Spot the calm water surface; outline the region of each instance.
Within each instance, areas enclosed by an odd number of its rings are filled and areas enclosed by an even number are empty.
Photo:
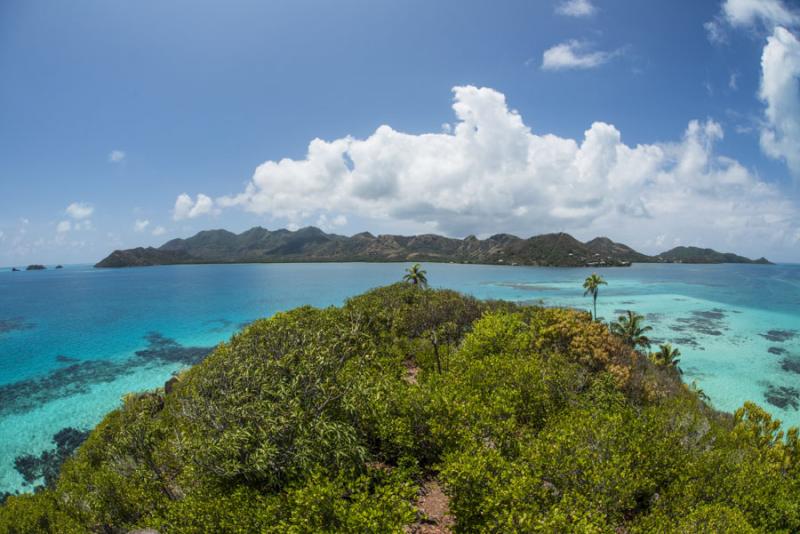
[[[65,427],[90,428],[119,403],[125,393],[159,386],[177,370],[201,358],[206,351],[254,319],[305,304],[318,306],[339,305],[348,297],[400,279],[407,264],[333,264],[210,265],[98,270],[86,265],[36,272],[0,271],[0,492],[27,489],[13,464],[18,455],[51,449],[53,434]],[[719,409],[733,410],[746,400],[757,401],[790,425],[800,424],[800,265],[644,265],[600,271],[610,285],[602,287],[597,311],[608,320],[629,308],[645,315],[654,329],[652,337],[680,347],[685,381],[696,381]],[[583,296],[581,284],[590,269],[426,264],[432,286],[451,288],[483,298],[495,298],[588,308],[591,300]]]

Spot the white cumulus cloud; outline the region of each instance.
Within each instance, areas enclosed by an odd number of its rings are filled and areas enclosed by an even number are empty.
[[[163,235],[166,231],[166,229],[162,226],[156,226],[152,231],[152,235],[155,236],[159,236]]]
[[[94,212],[94,207],[89,204],[77,202],[73,202],[65,210],[66,214],[76,220],[80,220],[89,218]]]
[[[149,226],[150,222],[149,220],[143,219],[137,219],[134,223],[134,231],[138,232],[142,232]]]
[[[762,69],[762,77],[759,95],[766,106],[765,111],[766,122],[761,132],[761,146],[765,153],[774,158],[784,160],[795,177],[800,178],[800,40],[784,27],[776,27],[763,50],[761,63]]]
[[[125,151],[117,150],[112,150],[108,156],[108,161],[112,163],[120,163],[125,159],[126,155]]]
[[[593,51],[588,44],[582,41],[575,40],[571,40],[566,42],[556,45],[544,51],[542,59],[542,69],[547,70],[588,69],[598,67],[609,61],[618,54],[618,51],[611,52],[603,51]]]
[[[578,17],[584,17],[592,15],[596,11],[596,7],[592,4],[590,0],[565,0],[556,5],[556,13],[567,16]]]
[[[176,199],[173,211],[173,218],[176,220],[181,220],[189,218],[195,218],[203,215],[215,213],[214,201],[206,195],[201,193],[197,195],[196,200],[193,200],[187,193],[182,193]]]
[[[489,88],[455,87],[453,109],[456,116],[452,131],[409,135],[384,124],[364,140],[348,136],[330,141],[312,140],[305,158],[268,161],[259,166],[243,192],[212,201],[181,195],[176,203],[175,216],[190,217],[189,213],[236,206],[250,212],[271,217],[290,227],[321,221],[330,225],[340,216],[354,215],[367,224],[391,223],[394,231],[436,231],[451,235],[509,232],[525,235],[565,230],[586,238],[604,234],[636,246],[647,246],[646,237],[664,236],[661,241],[744,249],[743,242],[759,253],[766,247],[787,245],[800,227],[796,208],[776,187],[758,178],[735,160],[715,153],[715,144],[725,133],[716,121],[691,121],[680,140],[631,146],[622,141],[622,134],[611,124],[596,122],[578,140],[530,130],[518,112],[508,109],[504,95]]]
[[[800,15],[797,10],[791,9],[780,0],[725,0],[722,6],[722,15],[729,24],[736,27],[750,26],[761,23],[771,28],[776,25],[792,25],[800,22]]]
[[[69,232],[72,228],[72,226],[71,221],[67,220],[63,220],[58,223],[57,228],[57,232],[60,233],[64,233]]]
[[[777,26],[791,27],[800,24],[800,11],[796,8],[790,8],[783,0],[723,0],[720,12],[711,20],[704,24],[709,41],[714,44],[723,44],[728,42],[727,30],[731,28],[743,28],[755,31],[759,33],[765,30],[770,33]]]
[[[761,58],[761,82],[758,96],[764,105],[764,119],[760,127],[760,143],[762,151],[768,156],[785,162],[795,178],[800,180],[800,42],[793,31],[800,27],[800,7],[786,3],[781,0],[725,0],[722,4],[721,12],[711,21],[705,24],[711,41],[719,43],[726,40],[725,27],[744,28],[758,35],[767,34]],[[736,78],[732,75],[728,85],[732,89],[737,89]]]

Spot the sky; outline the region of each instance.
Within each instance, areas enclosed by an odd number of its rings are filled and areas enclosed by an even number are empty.
[[[800,2],[780,0],[484,0],[198,1],[0,1],[0,265],[94,263],[116,248],[152,246],[205,229],[222,228],[237,232],[259,225],[271,229],[314,225],[332,233],[437,233],[457,237],[509,232],[523,237],[564,230],[585,241],[601,234],[650,254],[681,245],[694,245],[800,263]]]

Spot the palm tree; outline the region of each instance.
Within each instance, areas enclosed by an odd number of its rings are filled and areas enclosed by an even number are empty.
[[[665,344],[661,344],[658,351],[651,354],[651,360],[658,365],[661,365],[669,367],[673,367],[680,372],[678,365],[680,362],[679,355],[680,357],[680,350],[671,346],[670,342]]]
[[[582,287],[585,289],[584,296],[592,294],[594,311],[593,316],[594,320],[597,320],[597,313],[596,306],[599,288],[600,285],[607,285],[607,282],[601,277],[595,273],[586,278]]]
[[[650,344],[650,339],[644,334],[652,329],[652,327],[642,325],[644,317],[632,311],[628,310],[627,315],[619,316],[617,320],[609,326],[612,333],[622,338],[623,342],[635,349],[638,347],[649,348]]]
[[[428,281],[426,275],[426,271],[422,269],[420,264],[416,263],[411,267],[406,269],[406,273],[403,278],[403,280],[417,286],[424,288],[428,286]]]
[[[689,387],[690,390],[696,394],[699,399],[705,401],[709,401],[710,399],[706,393],[699,387],[696,380],[694,380]]]

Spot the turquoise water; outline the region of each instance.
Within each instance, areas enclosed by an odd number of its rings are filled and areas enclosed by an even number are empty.
[[[90,428],[119,403],[124,393],[160,386],[175,371],[198,360],[214,345],[254,319],[305,304],[321,306],[341,304],[347,297],[400,279],[406,264],[333,264],[209,265],[97,270],[85,265],[35,272],[0,271],[0,492],[29,489],[13,466],[15,457],[52,448],[52,436],[63,427]],[[638,265],[600,271],[610,285],[602,287],[597,312],[608,320],[630,308],[647,316],[655,340],[671,341],[681,349],[685,381],[696,381],[718,408],[731,411],[747,400],[754,400],[791,425],[800,425],[800,265]],[[426,264],[432,286],[451,288],[483,298],[499,298],[589,309],[590,299],[582,294],[581,283],[591,270],[444,264]]]

